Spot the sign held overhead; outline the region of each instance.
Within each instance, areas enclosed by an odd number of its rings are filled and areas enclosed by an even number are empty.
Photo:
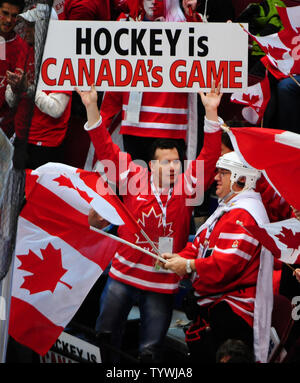
[[[210,90],[213,81],[222,82],[222,92],[230,92],[247,89],[248,36],[242,29],[239,24],[226,23],[132,22],[100,21],[50,21],[49,28],[41,68],[39,87],[44,90],[74,90],[74,86],[87,90],[92,83],[100,91],[133,91],[196,92],[200,90],[206,91]]]

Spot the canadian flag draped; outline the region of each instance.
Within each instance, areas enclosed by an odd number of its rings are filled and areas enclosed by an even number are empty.
[[[295,218],[268,224],[251,226],[244,226],[257,240],[273,254],[273,256],[277,258],[283,262],[293,264],[293,263],[300,264],[300,221]]]
[[[108,264],[115,252],[118,242],[90,230],[88,219],[88,213],[91,206],[108,221],[117,225],[127,224],[135,233],[139,228],[134,219],[98,173],[84,171],[62,164],[49,163],[33,171],[29,171],[26,177],[26,203],[19,217],[16,243],[9,330],[9,334],[20,343],[43,355],[49,350],[65,327],[75,314],[91,288]]]
[[[291,28],[285,28],[277,33],[265,36],[254,36],[243,28],[251,38],[255,40],[266,54],[267,59],[263,60],[264,65],[270,64],[268,69],[272,72],[272,67],[275,68],[274,74],[279,71],[286,76],[298,74],[300,73],[300,38],[299,31],[297,32]]]
[[[265,78],[261,81],[247,88],[248,89],[244,93],[240,92],[234,92],[231,96],[230,101],[248,106],[242,109],[242,114],[246,121],[247,121],[254,125],[259,123],[262,119],[266,108],[270,99],[271,94],[270,89],[269,81],[266,73]]]
[[[234,149],[239,155],[241,159],[244,163],[262,171],[264,175],[275,191],[297,210],[300,210],[300,192],[300,135],[289,131],[278,130],[263,128],[230,128],[228,133],[231,139]]]

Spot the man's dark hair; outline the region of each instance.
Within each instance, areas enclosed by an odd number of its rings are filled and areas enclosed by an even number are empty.
[[[217,351],[216,356],[216,362],[219,363],[254,363],[254,356],[252,351],[243,341],[236,339],[229,339],[221,345]]]
[[[0,6],[1,8],[4,3],[7,3],[11,5],[17,6],[19,8],[19,12],[20,14],[23,9],[25,5],[24,0],[0,0]]]
[[[155,158],[155,153],[157,149],[173,149],[173,148],[177,149],[179,156],[180,162],[181,160],[182,163],[185,158],[186,145],[184,140],[182,139],[177,139],[157,138],[152,144],[150,147],[149,154],[149,160],[154,160]]]
[[[230,138],[227,132],[224,131],[223,130],[222,135],[221,139],[223,144],[228,148],[233,151],[233,146],[231,142]]]

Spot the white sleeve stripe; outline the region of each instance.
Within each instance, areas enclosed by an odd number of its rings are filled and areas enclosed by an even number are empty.
[[[160,130],[164,129],[169,130],[167,129],[178,130],[186,130],[187,124],[166,123],[160,122],[140,122],[135,126],[137,127],[143,129],[160,129]],[[122,120],[122,126],[131,127],[132,127],[136,125],[125,120]]]
[[[163,114],[187,114],[188,110],[189,109],[183,108],[158,107],[152,106],[141,106],[141,111],[144,112],[156,113]],[[123,110],[127,111],[128,107],[128,105],[123,105]]]
[[[260,243],[254,238],[246,234],[240,233],[241,234],[235,233],[221,233],[219,237],[221,239],[234,239],[232,240],[238,239],[245,240],[250,243],[256,246]]]
[[[229,295],[226,297],[232,299],[243,302],[254,303],[255,301],[255,299],[253,298],[245,298]],[[243,290],[243,288],[239,289],[242,290]]]
[[[157,273],[153,266],[143,265],[145,264],[136,263],[128,261],[123,257],[117,253],[115,255],[116,260],[117,258],[119,262],[125,265],[131,267],[129,268],[134,268],[149,272],[153,272]],[[174,273],[171,270],[161,268],[159,271],[161,273],[168,273],[166,274]]]
[[[252,257],[248,254],[236,248],[221,249],[216,246],[214,247],[214,251],[217,251],[226,254],[234,254],[239,256],[249,261],[251,258]]]
[[[167,283],[151,282],[143,280],[139,278],[127,275],[124,274],[120,272],[113,267],[111,267],[110,272],[117,277],[121,278],[130,282],[134,283],[150,288],[162,289],[169,290],[173,290],[177,288],[178,287],[178,283]]]
[[[92,130],[100,126],[102,122],[102,117],[100,116],[99,120],[93,125],[89,127],[88,123],[87,121],[84,125],[84,130],[88,131],[91,130]]]
[[[231,305],[235,307],[241,311],[247,314],[252,317],[254,317],[254,314],[253,313],[248,311],[244,309],[238,305],[233,303],[232,301],[228,299],[223,299],[226,301]]]
[[[207,298],[202,300],[197,302],[197,303],[199,306],[206,305],[206,304],[214,302],[214,300],[212,299]]]

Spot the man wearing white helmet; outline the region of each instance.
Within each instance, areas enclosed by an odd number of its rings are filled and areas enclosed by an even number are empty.
[[[245,230],[243,226],[269,222],[268,217],[259,193],[254,191],[256,183],[260,176],[260,172],[243,164],[235,152],[229,152],[220,157],[216,164],[217,172],[215,176],[216,186],[216,194],[219,199],[219,205],[211,217],[199,228],[193,243],[189,243],[184,250],[177,254],[163,254],[169,261],[163,266],[175,272],[180,276],[191,275],[193,283],[193,293],[190,297],[187,314],[193,321],[192,326],[187,330],[186,339],[190,349],[193,361],[214,362],[217,349],[227,339],[240,339],[254,351],[256,359],[266,363],[269,343],[270,324],[273,300],[272,282],[273,262],[272,255],[264,249],[256,239]]]

